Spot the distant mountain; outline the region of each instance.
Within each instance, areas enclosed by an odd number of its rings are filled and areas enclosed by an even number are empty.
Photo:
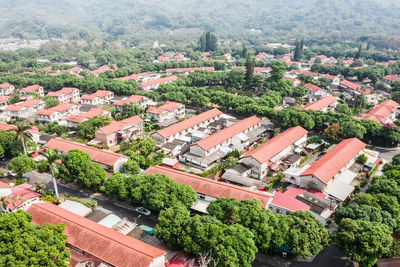
[[[10,36],[25,38],[45,38],[52,37],[77,39],[82,38],[86,39],[99,38],[124,39],[145,37],[150,39],[158,34],[168,36],[175,33],[208,30],[214,31],[220,36],[234,39],[243,34],[253,34],[261,31],[261,37],[281,38],[305,36],[333,36],[346,39],[367,35],[381,34],[386,35],[399,35],[400,29],[400,1],[396,0],[287,0],[280,1],[274,0],[118,0],[1,0],[0,5],[0,11],[3,15],[0,19],[0,33],[3,37]],[[252,29],[260,31],[250,31]]]

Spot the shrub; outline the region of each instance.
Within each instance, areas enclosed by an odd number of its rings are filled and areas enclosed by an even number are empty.
[[[40,162],[42,163],[39,163],[37,167],[38,167],[38,171],[41,173],[47,172],[48,171],[48,167],[46,163],[44,162]]]
[[[15,183],[16,185],[20,185],[26,183],[21,179],[17,179]]]
[[[4,172],[0,170],[0,177],[4,177],[5,175],[5,173]]]

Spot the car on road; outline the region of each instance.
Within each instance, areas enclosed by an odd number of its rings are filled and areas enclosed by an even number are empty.
[[[134,210],[142,214],[147,215],[147,216],[151,214],[150,210],[147,209],[143,207],[138,207]]]
[[[17,177],[17,174],[11,171],[8,171],[8,175],[12,177]]]

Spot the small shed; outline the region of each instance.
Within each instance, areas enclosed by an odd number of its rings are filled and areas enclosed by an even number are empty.
[[[162,161],[162,165],[165,167],[173,168],[174,169],[178,169],[179,167],[179,161],[176,159],[168,158],[164,158]]]

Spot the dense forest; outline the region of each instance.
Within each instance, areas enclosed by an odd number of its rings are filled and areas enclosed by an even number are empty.
[[[248,39],[253,42],[269,40],[270,41],[291,40],[299,36],[304,36],[311,39],[323,36],[334,39],[350,39],[381,35],[397,40],[395,36],[400,30],[400,2],[396,0],[333,0],[329,1],[317,0],[290,0],[286,1],[264,0],[241,1],[237,0],[221,0],[217,1],[207,0],[172,0],[168,1],[156,0],[117,0],[113,1],[101,0],[80,1],[76,0],[33,0],[29,1],[19,0],[5,0],[0,2],[0,10],[2,14],[8,14],[0,19],[0,29],[3,37],[36,38],[46,39],[51,38],[85,39],[89,41],[96,39],[114,40],[122,39],[136,43],[145,41],[175,39],[201,34],[204,29],[217,33],[221,37],[232,40]]]

